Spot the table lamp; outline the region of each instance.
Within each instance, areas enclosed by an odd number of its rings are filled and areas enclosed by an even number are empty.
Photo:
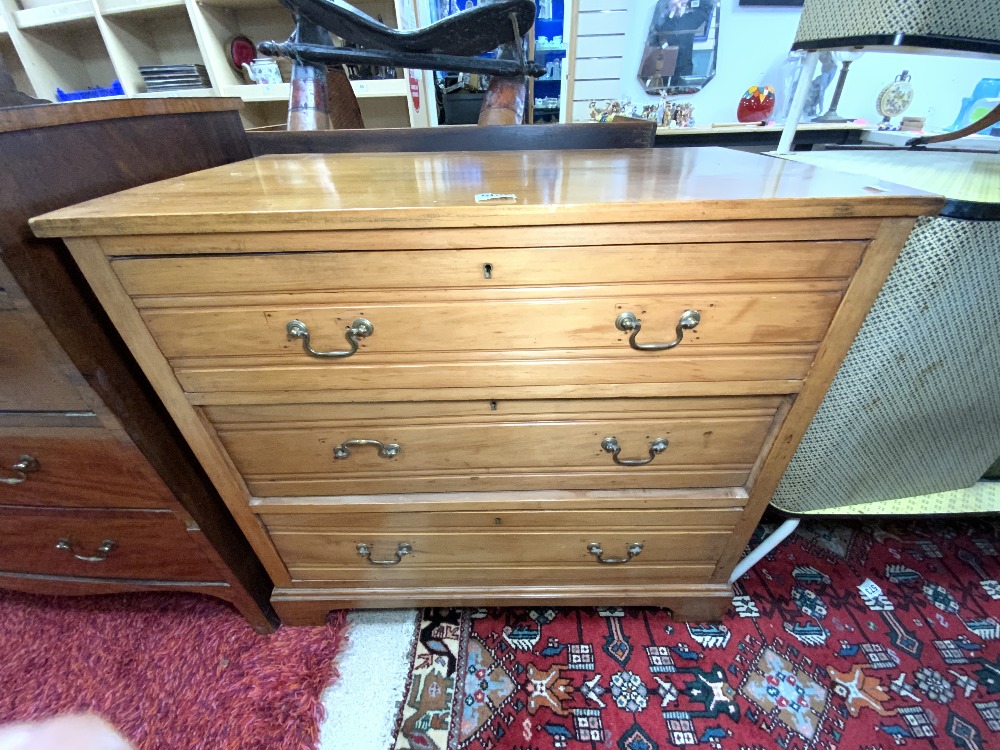
[[[843,49],[884,51],[946,53],[966,55],[1000,55],[1000,2],[996,0],[805,0],[792,49],[808,51],[777,153],[789,153],[815,69],[819,51]],[[957,138],[980,130],[989,124],[986,119],[995,116],[1000,122],[1000,111],[996,111],[966,129],[945,135],[914,139],[907,145],[919,145]]]

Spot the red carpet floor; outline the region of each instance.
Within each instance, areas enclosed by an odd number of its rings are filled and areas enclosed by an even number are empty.
[[[0,723],[41,718],[69,712],[93,712],[105,718],[141,750],[311,750],[315,745],[322,713],[319,695],[333,676],[333,663],[345,630],[342,617],[334,617],[326,627],[281,629],[271,636],[258,635],[227,605],[212,598],[193,595],[138,594],[108,597],[52,598],[0,592]]]
[[[1000,540],[995,519],[965,523],[885,526],[834,525],[809,522],[742,580],[732,609],[722,624],[681,625],[657,609],[427,610],[424,615],[407,696],[399,720],[396,748],[411,750],[661,750],[679,747],[718,750],[792,748],[960,748],[974,750],[1000,747]],[[877,585],[862,592],[858,587],[868,579]]]

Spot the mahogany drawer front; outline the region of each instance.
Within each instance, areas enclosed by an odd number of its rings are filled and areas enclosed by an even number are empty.
[[[358,352],[343,360],[324,362],[332,369],[350,365],[523,359],[539,353],[555,356],[572,351],[617,359],[663,360],[678,354],[709,354],[718,347],[742,347],[752,355],[756,346],[814,345],[822,339],[840,302],[844,283],[837,280],[758,285],[704,285],[686,290],[679,287],[627,287],[610,293],[598,288],[588,288],[584,296],[569,296],[565,290],[530,290],[531,298],[503,298],[475,290],[460,296],[439,292],[371,296],[330,293],[320,303],[297,304],[294,299],[278,305],[217,306],[145,309],[141,315],[162,352],[177,368],[271,365],[315,365],[318,358],[303,350],[303,341],[288,334],[288,324],[299,320],[309,333],[309,344],[316,352],[349,350],[345,334],[357,320],[371,321],[373,332],[359,341]],[[698,312],[700,323],[684,332],[682,341],[670,352],[637,351],[629,345],[630,332],[620,330],[615,321],[627,312],[642,321],[637,344],[674,342],[679,321],[688,310]]]
[[[722,399],[680,399],[658,399],[643,405],[652,411],[638,411],[639,404],[627,403],[628,409],[596,401],[594,414],[578,403],[545,413],[539,408],[510,406],[511,413],[444,417],[404,416],[407,405],[400,405],[379,419],[377,405],[350,419],[331,419],[337,408],[303,423],[297,421],[309,408],[289,408],[281,420],[276,409],[270,411],[273,420],[267,423],[217,423],[218,435],[256,497],[511,489],[607,489],[735,486],[744,483],[772,425],[777,408],[774,399]],[[226,419],[225,407],[213,410],[216,419]]]
[[[144,258],[113,258],[112,266],[124,287],[140,308],[158,303],[145,297],[249,295],[287,293],[430,288],[466,288],[495,289],[499,287],[554,286],[601,283],[618,284],[712,280],[729,281],[844,278],[851,277],[867,244],[863,241],[768,241],[766,233],[756,234],[750,242],[721,242],[708,231],[704,243],[631,245],[602,241],[595,247],[507,247],[378,251],[308,252]],[[197,246],[217,238],[196,238]],[[590,234],[600,232],[601,227],[591,227]]]
[[[376,519],[371,527],[364,526],[362,518],[332,514],[325,521],[316,515],[278,514],[261,517],[294,580],[403,581],[415,573],[431,581],[473,575],[486,580],[523,579],[541,576],[547,568],[551,577],[568,576],[582,580],[607,580],[619,574],[662,574],[666,567],[679,568],[673,575],[693,578],[710,574],[730,538],[739,511],[732,509],[696,511],[563,511],[552,526],[553,513],[503,513],[461,514],[471,524],[464,528],[440,522],[437,513],[401,513]]]
[[[137,448],[114,438],[102,429],[85,430],[71,429],[72,436],[61,437],[58,429],[46,429],[44,435],[25,435],[0,432],[0,488],[0,505],[111,508],[170,508],[174,503],[171,493]],[[28,464],[30,470],[20,471],[10,467],[20,463]]]
[[[202,551],[191,533],[173,513],[160,511],[115,511],[0,508],[0,526],[5,531],[0,536],[0,570],[36,574],[124,579],[214,581],[220,577],[219,569]]]

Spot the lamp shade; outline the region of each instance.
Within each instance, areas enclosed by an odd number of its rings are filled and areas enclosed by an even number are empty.
[[[958,51],[1000,56],[1000,0],[805,0],[793,46],[793,50],[818,50],[848,47],[915,48]]]

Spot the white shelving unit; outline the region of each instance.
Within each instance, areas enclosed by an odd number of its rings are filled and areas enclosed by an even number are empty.
[[[114,79],[120,81],[126,97],[231,96],[244,100],[244,122],[251,127],[281,124],[286,118],[290,84],[258,85],[250,83],[229,64],[227,48],[232,37],[241,33],[256,42],[287,38],[293,29],[292,15],[275,0],[71,0],[65,3],[48,0],[0,0],[0,54],[20,89],[37,97],[55,101],[57,88],[67,91],[110,86]],[[429,78],[416,72],[422,111],[414,110],[407,71],[398,69],[396,79],[353,81],[367,127],[400,127],[436,124],[433,90],[429,89]],[[212,87],[168,92],[147,92],[139,70],[140,65],[204,64]],[[392,26],[410,28],[426,16],[425,0],[357,0],[356,7]]]

